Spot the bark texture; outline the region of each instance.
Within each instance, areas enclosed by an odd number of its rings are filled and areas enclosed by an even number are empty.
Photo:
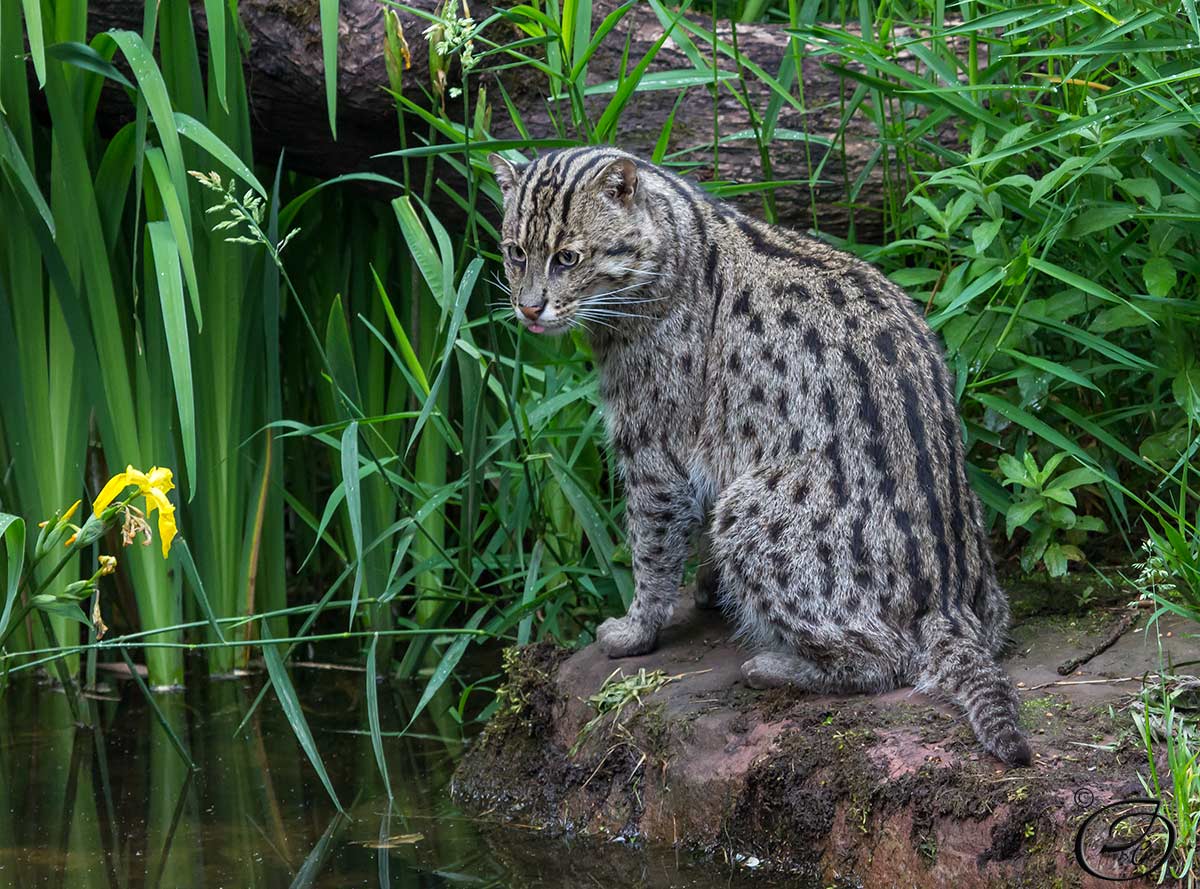
[[[318,0],[240,0],[238,13],[249,40],[247,76],[258,157],[269,160],[285,147],[291,168],[323,177],[363,170],[394,174],[397,162],[371,157],[400,147],[393,99],[385,92],[384,7],[376,0],[341,0],[338,63],[338,139],[334,141],[327,125]],[[873,127],[856,115],[847,129],[845,160],[839,147],[819,170],[820,183],[811,191],[806,185],[778,188],[775,198],[780,221],[801,229],[813,226],[813,195],[821,228],[844,235],[851,223],[845,190],[858,179],[878,143]],[[785,104],[777,126],[833,139],[841,124],[843,83],[820,57],[806,55],[802,64],[806,114]],[[635,6],[608,37],[588,68],[590,84],[616,78],[627,39],[631,67],[662,34],[662,26],[648,3]],[[629,150],[649,155],[678,93],[673,90],[635,93],[622,118],[618,142]],[[532,137],[553,137],[545,78],[527,65],[500,73]],[[690,87],[676,115],[671,151],[712,142],[715,111],[708,86]],[[738,25],[736,39],[742,54],[774,76],[788,50],[788,38],[780,25]],[[777,139],[771,145],[772,178],[809,180],[826,150],[800,141]],[[754,183],[763,177],[762,160],[753,139],[741,139],[722,145],[718,175],[723,180]],[[427,45],[422,33],[428,23],[411,13],[399,13],[413,56],[412,68],[405,75],[405,95],[423,98],[429,83]],[[854,217],[857,238],[869,241],[880,237],[881,182],[878,165],[857,188]],[[120,0],[101,0],[90,4],[90,29],[141,28],[141,5]],[[716,111],[716,125],[723,137],[751,129],[751,117],[730,89],[722,88]],[[655,59],[650,71],[692,68],[687,56],[669,40]],[[518,137],[496,89],[492,89],[493,135],[500,138]],[[695,162],[695,176],[713,178],[711,149],[702,149],[679,158]],[[769,89],[748,73],[746,81],[754,107],[761,113],[769,99]],[[207,33],[202,0],[190,0],[202,55]],[[616,0],[595,0],[594,22],[619,5]],[[410,6],[433,11],[436,0],[407,0]],[[478,22],[492,10],[473,3],[472,13]],[[101,114],[128,115],[121,101]],[[740,198],[745,206],[761,208],[761,196]],[[720,67],[735,71],[732,60],[719,55]],[[594,96],[587,101],[601,108],[609,96]],[[731,26],[724,24],[720,37],[732,42]]]

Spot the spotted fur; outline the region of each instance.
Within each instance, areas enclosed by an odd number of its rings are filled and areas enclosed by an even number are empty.
[[[996,581],[979,505],[966,478],[959,415],[938,343],[915,304],[876,269],[821,242],[748,218],[688,181],[616,149],[583,147],[550,153],[521,168],[492,156],[505,199],[503,244],[515,315],[533,331],[550,333],[584,325],[597,359],[609,436],[625,480],[636,597],[627,614],[600,625],[599,642],[614,658],[650,651],[675,603],[693,531],[704,525],[712,558],[698,595],[710,599],[714,587],[745,638],[761,651],[742,667],[754,687],[791,684],[819,692],[877,692],[911,683],[959,702],[984,747],[1008,763],[1027,764],[1031,750],[1018,729],[1017,696],[996,658],[1010,619],[1006,598]]]

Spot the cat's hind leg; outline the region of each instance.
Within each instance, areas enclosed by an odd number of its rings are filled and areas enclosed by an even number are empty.
[[[872,658],[868,652],[849,650],[845,662],[821,665],[804,657],[787,652],[769,651],[760,653],[743,662],[741,669],[744,680],[751,688],[762,689],[789,686],[805,691],[824,694],[878,693],[896,687],[897,682],[889,667]]]
[[[790,685],[820,693],[880,692],[908,682],[915,658],[912,643],[891,617],[886,573],[872,549],[880,549],[869,505],[858,498],[849,501],[836,497],[830,479],[834,469],[818,456],[757,467],[734,480],[718,499],[714,509],[713,552],[720,571],[723,603],[738,623],[740,635],[765,652],[747,661],[742,670],[749,684],[760,687]]]

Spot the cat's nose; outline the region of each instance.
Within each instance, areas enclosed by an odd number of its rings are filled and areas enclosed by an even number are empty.
[[[529,320],[536,320],[542,313],[546,305],[544,302],[536,305],[523,305],[519,306],[520,312]]]

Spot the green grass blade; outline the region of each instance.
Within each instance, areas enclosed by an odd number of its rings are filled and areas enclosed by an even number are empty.
[[[263,621],[261,628],[264,643],[262,647],[263,659],[280,704],[298,742],[313,766],[322,784],[339,813],[346,814],[333,786],[316,745],[289,675],[276,645],[271,644],[272,638],[268,623]]]
[[[617,124],[625,107],[645,76],[648,68],[674,30],[674,25],[683,15],[682,8],[674,18],[670,27],[667,27],[656,41],[647,51],[632,71],[625,77],[617,88],[614,95],[596,123],[595,131],[602,140],[607,140],[615,134]]]
[[[376,653],[379,637],[375,636],[372,640],[366,659],[366,695],[369,727],[372,747],[378,769],[386,789],[390,801],[393,797],[386,760],[383,747],[379,710]]]
[[[1010,348],[1000,348],[1000,352],[1011,357],[1019,363],[1028,365],[1076,385],[1082,386],[1103,394],[1102,390],[1084,375],[1060,363],[1038,356],[1030,355]]]
[[[41,11],[41,0],[22,0],[27,35],[34,67],[38,82],[39,88],[44,88],[46,81],[45,43]]]
[[[163,328],[170,361],[186,467],[189,498],[194,494],[197,486],[196,429],[193,375],[182,278],[180,272],[180,251],[170,226],[165,222],[152,222],[147,225],[150,237],[163,320]]]
[[[153,694],[142,678],[130,656],[126,647],[122,645],[119,649],[128,669],[130,675],[146,700],[160,726],[166,733],[172,745],[190,771],[196,771],[197,767],[188,752],[185,746],[158,705]]]
[[[374,266],[372,266],[371,271],[377,291],[406,366],[421,388],[421,396],[429,396],[430,386],[424,370],[398,317]]]
[[[206,151],[214,158],[226,166],[235,176],[255,190],[264,200],[269,196],[262,184],[252,171],[232,149],[201,122],[190,116],[181,112],[174,112],[174,118],[177,132]]]
[[[356,565],[349,614],[349,629],[353,628],[363,577],[363,541],[361,493],[359,471],[358,422],[353,420],[342,433],[340,455],[346,506],[351,528]]]
[[[335,841],[341,833],[348,818],[344,812],[339,811],[333,818],[317,842],[309,852],[288,889],[312,889],[316,884],[317,879],[325,872],[329,856],[333,850]]]
[[[458,636],[446,650],[426,685],[421,697],[415,707],[405,728],[401,734],[406,733],[426,707],[429,702],[450,676],[462,657],[467,647],[476,637],[468,632]],[[485,605],[476,610],[465,626],[465,630],[471,631],[476,630],[490,609],[491,605]]]
[[[1119,484],[1096,463],[1095,459],[1074,441],[1022,408],[996,396],[985,393],[978,393],[973,397],[986,407],[990,408],[1030,432],[1047,441],[1076,458],[1082,464],[1099,472],[1103,478],[1113,484]]]
[[[443,267],[434,244],[418,217],[409,197],[405,196],[392,201],[392,206],[408,247],[418,268],[430,289],[438,298],[445,290]]]
[[[54,44],[47,48],[46,54],[52,58],[109,79],[131,90],[135,89],[134,85],[109,61],[92,47],[86,44],[73,41],[67,41]]]
[[[439,369],[427,395],[410,437],[408,449],[417,441],[424,426],[435,406],[444,379],[450,365],[450,358],[455,347],[460,329],[470,297],[483,266],[483,259],[476,257],[463,275],[458,288],[450,325],[445,338],[445,343]]]
[[[179,559],[201,612],[207,621],[215,636],[220,642],[225,643],[225,639],[198,572],[191,552],[186,540],[181,537],[177,537],[172,548],[179,553]]]
[[[521,603],[523,610],[534,600],[541,562],[544,552],[544,542],[539,539],[534,546],[527,571]],[[521,619],[518,630],[517,644],[522,646],[528,643],[531,634],[533,614],[527,614]]]
[[[185,218],[190,221],[190,207],[188,197],[186,173],[179,136],[166,84],[153,56],[139,35],[130,31],[110,31],[110,35],[116,42],[129,63],[156,128]]]
[[[0,513],[0,539],[5,544],[0,550],[0,579],[5,583],[3,609],[0,613],[0,639],[4,639],[17,595],[24,566],[26,530],[24,520],[16,516]]]
[[[184,208],[169,172],[161,148],[151,148],[144,153],[149,164],[152,178],[158,189],[172,234],[172,241],[182,267],[198,329],[203,330],[202,309],[194,259],[189,240],[189,223],[184,214]]]
[[[16,176],[17,181],[37,210],[51,235],[55,237],[55,225],[52,213],[44,197],[13,133],[4,117],[0,115],[0,129],[3,137],[0,141],[0,160]]]
[[[320,13],[322,52],[326,98],[329,124],[333,138],[337,140],[336,117],[337,89],[337,66],[339,10],[339,0],[320,0]]]
[[[226,37],[224,0],[203,0],[208,29],[208,46],[210,57],[210,68],[215,82],[218,99],[222,108],[228,110],[226,77]]]

